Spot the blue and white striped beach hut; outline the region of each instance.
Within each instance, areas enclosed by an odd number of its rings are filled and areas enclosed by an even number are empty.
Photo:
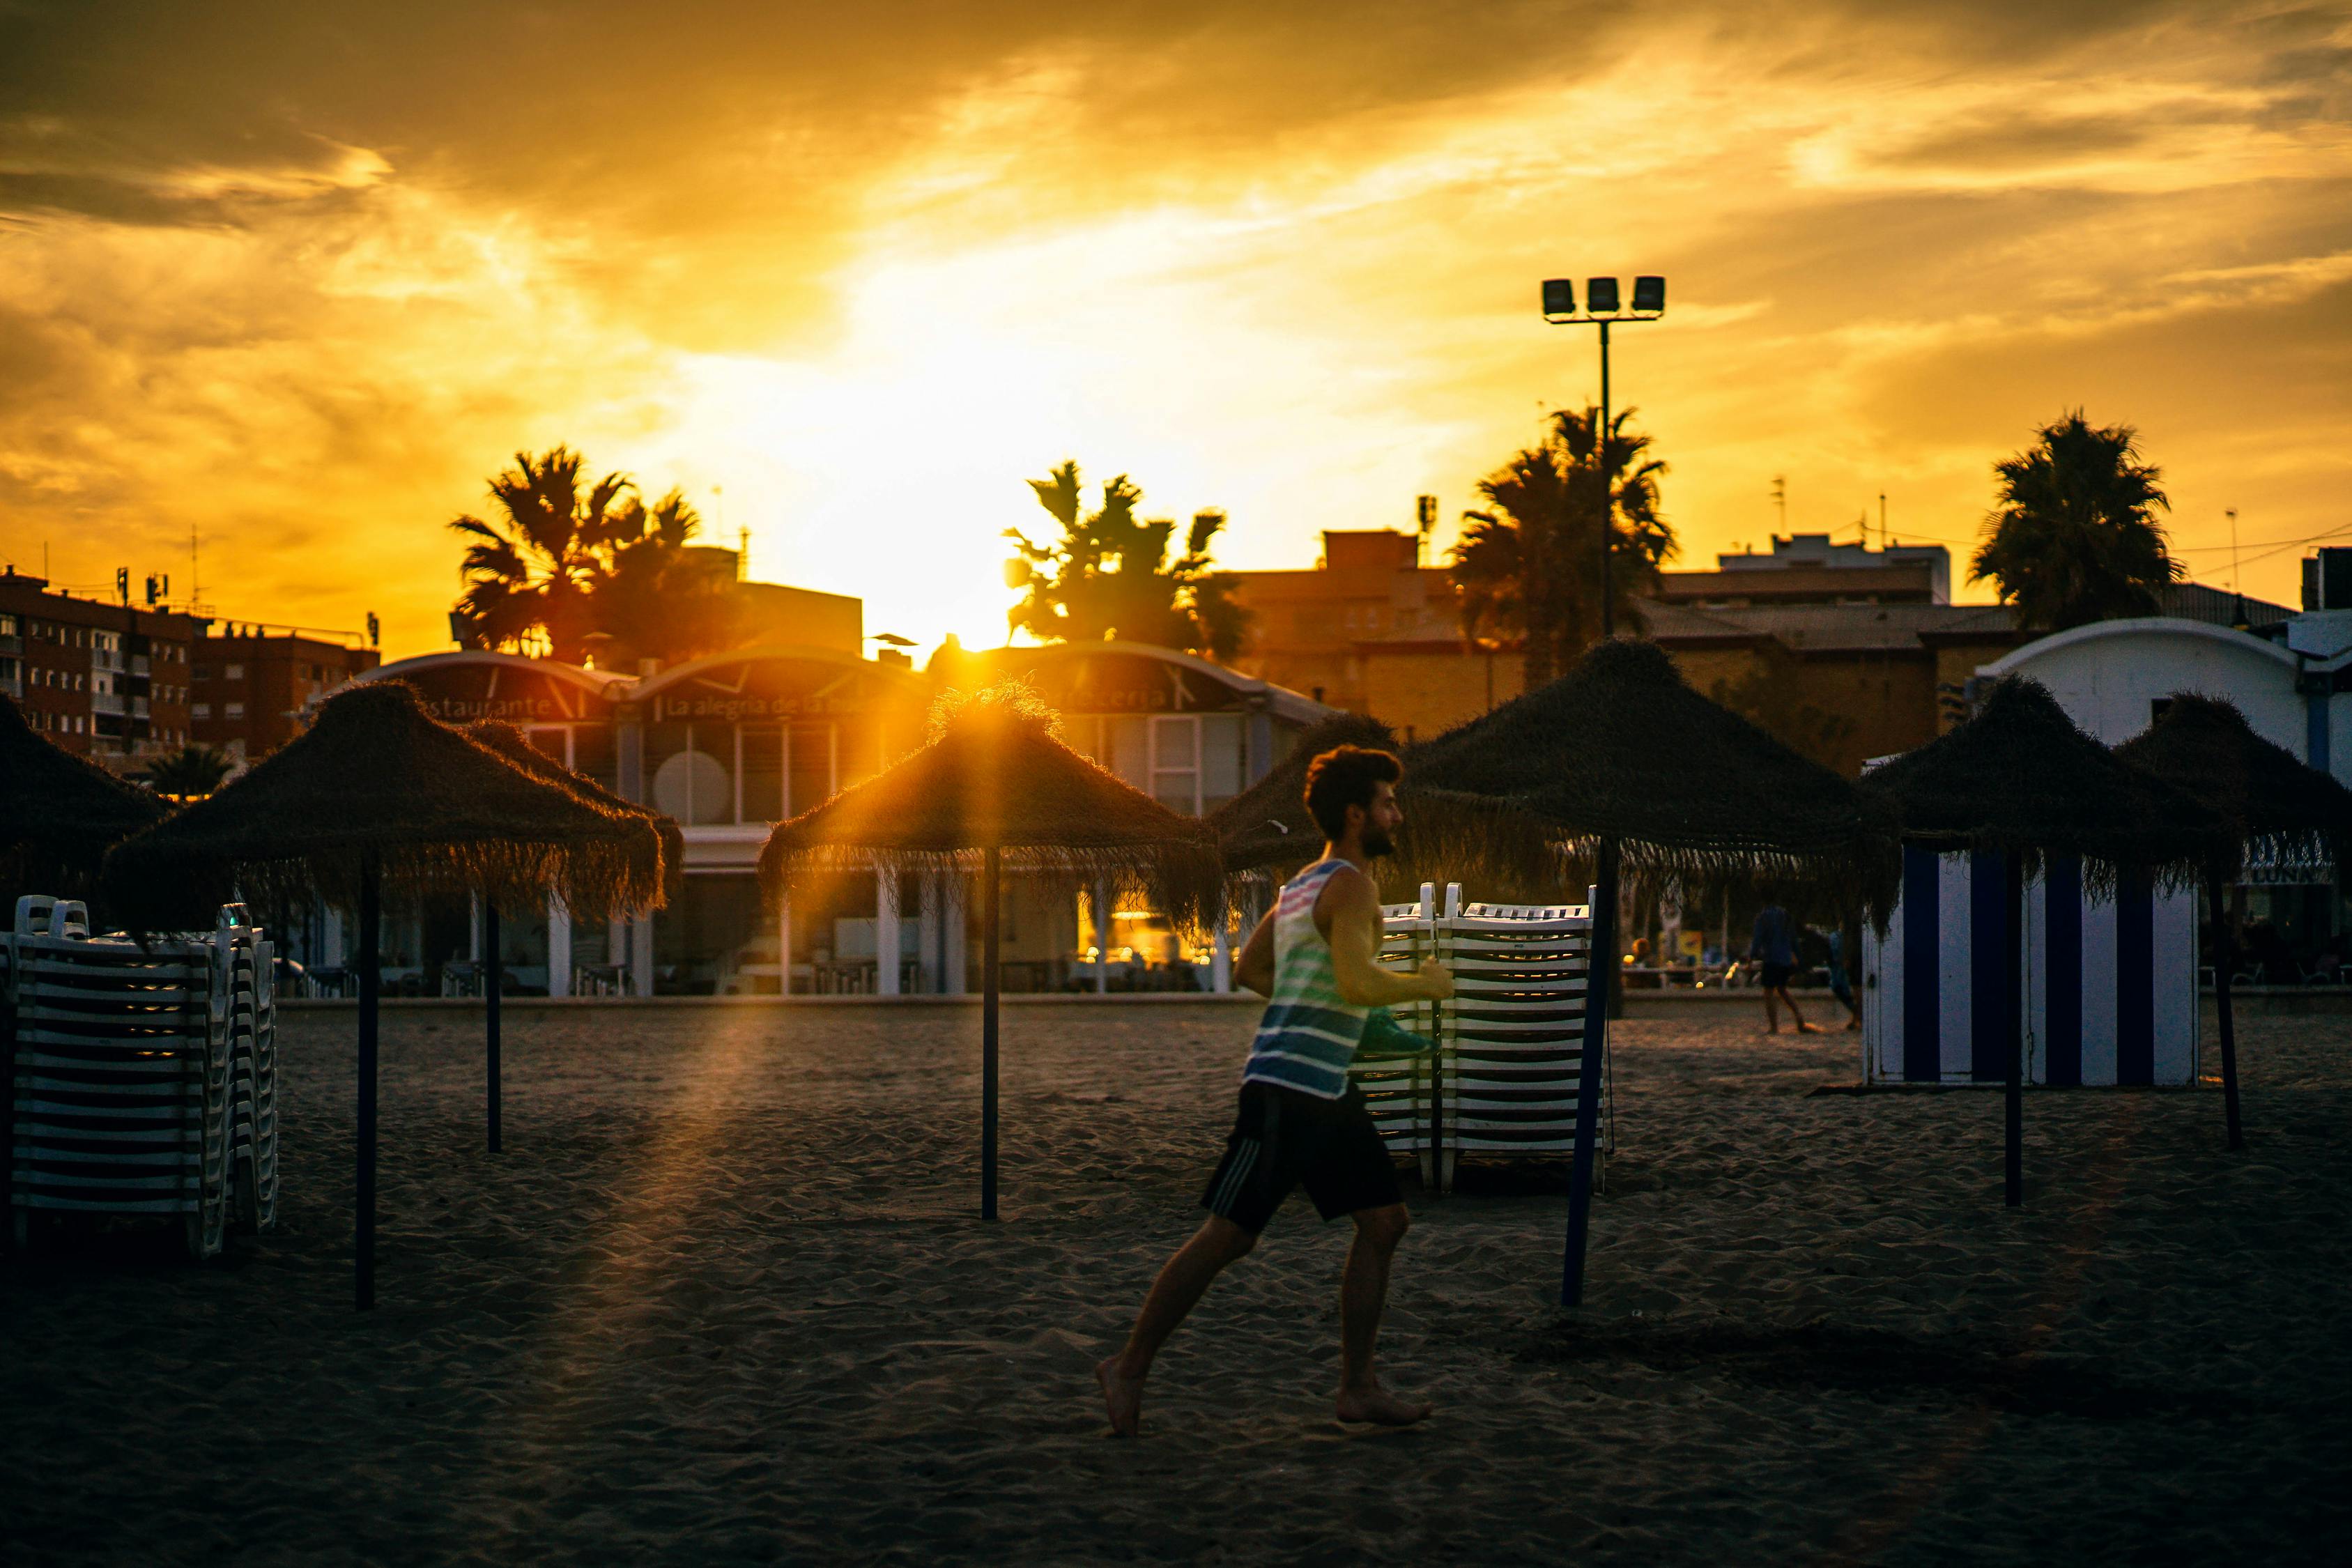
[[[2054,856],[2026,884],[2024,931],[2011,932],[2001,858],[1998,853],[1948,853],[1906,847],[1901,899],[1884,938],[1864,925],[1863,1016],[1866,1076],[1875,1083],[2000,1083],[2005,1076],[2006,943],[2021,942],[2027,1082],[2050,1086],[2186,1085],[2195,1080],[2199,1050],[2198,925],[2194,894],[2125,885],[2113,899],[2095,899],[2084,889],[2080,861]]]

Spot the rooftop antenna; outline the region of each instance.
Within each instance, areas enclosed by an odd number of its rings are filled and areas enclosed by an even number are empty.
[[[1785,476],[1775,475],[1772,481],[1771,498],[1778,510],[1780,532],[1785,533],[1787,529],[1787,499]]]
[[[1885,492],[1880,492],[1878,497],[1880,516],[1880,543],[1883,552],[1887,546],[1886,514],[1886,498]]]
[[[1423,494],[1416,497],[1416,537],[1415,563],[1417,567],[1423,564],[1425,550],[1437,521],[1437,499],[1434,495]]]
[[[2224,510],[2230,525],[2232,563],[2231,589],[2233,595],[2240,592],[2237,523],[2238,513],[2234,507]]]

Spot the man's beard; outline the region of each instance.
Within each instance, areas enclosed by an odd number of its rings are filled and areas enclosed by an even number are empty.
[[[1360,841],[1367,858],[1380,858],[1393,855],[1395,847],[1392,836],[1385,830],[1367,826],[1363,831]]]

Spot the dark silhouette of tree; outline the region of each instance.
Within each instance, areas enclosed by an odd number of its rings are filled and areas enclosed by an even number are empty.
[[[2155,513],[2168,507],[2157,468],[2140,463],[2133,426],[2092,427],[2079,409],[2039,431],[2036,446],[1996,465],[2000,503],[1988,518],[1988,533],[1972,558],[1970,581],[1993,581],[2003,602],[2015,605],[2021,624],[2033,629],[2060,630],[2098,620],[2155,615],[2160,606],[2157,590],[2184,576]]]
[[[190,743],[174,752],[157,756],[136,775],[157,795],[183,800],[199,799],[217,790],[234,766],[229,757],[216,749]]]
[[[1043,641],[1128,640],[1152,643],[1228,660],[1238,651],[1247,628],[1248,612],[1232,597],[1237,579],[1211,569],[1211,543],[1227,521],[1221,510],[1196,512],[1186,536],[1184,552],[1171,563],[1167,558],[1175,522],[1137,517],[1142,493],[1124,474],[1103,485],[1101,508],[1084,513],[1079,468],[1067,460],[1044,479],[1028,480],[1039,501],[1061,526],[1060,541],[1036,544],[1018,530],[1006,530],[1026,568],[1025,579],[1010,583],[1025,595],[1009,615],[1013,630],[1027,630]]]
[[[541,456],[518,452],[515,466],[489,481],[500,514],[495,522],[463,514],[447,526],[471,540],[460,567],[467,586],[455,607],[465,646],[545,654],[562,661],[580,663],[596,637],[606,641],[605,662],[625,666],[646,656],[672,662],[730,647],[739,621],[739,598],[724,552],[691,549],[700,519],[675,489],[648,509],[628,476],[612,472],[582,489],[584,458],[560,445]]]
[[[1611,596],[1620,625],[1639,625],[1638,597],[1654,589],[1662,564],[1679,551],[1673,531],[1659,514],[1658,479],[1667,469],[1664,461],[1643,458],[1651,437],[1627,429],[1631,407],[1611,418],[1605,442],[1599,438],[1599,408],[1557,411],[1544,443],[1522,451],[1478,485],[1488,509],[1465,512],[1465,531],[1452,551],[1451,572],[1459,593],[1462,630],[1475,643],[1522,637],[1526,686],[1531,690],[1563,673],[1601,634],[1600,547],[1605,530],[1611,547]]]

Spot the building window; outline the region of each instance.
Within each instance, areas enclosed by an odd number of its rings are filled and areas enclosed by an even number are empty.
[[[209,666],[198,664],[192,667],[192,679],[198,680],[207,680],[211,678]]]
[[[207,703],[195,703],[191,710],[191,719],[196,721],[209,721],[211,717],[211,705]]]
[[[230,720],[239,720],[245,717],[245,703],[232,700],[225,704],[225,717]]]
[[[242,663],[230,663],[226,666],[225,679],[231,681],[240,680],[244,679],[245,669]]]

